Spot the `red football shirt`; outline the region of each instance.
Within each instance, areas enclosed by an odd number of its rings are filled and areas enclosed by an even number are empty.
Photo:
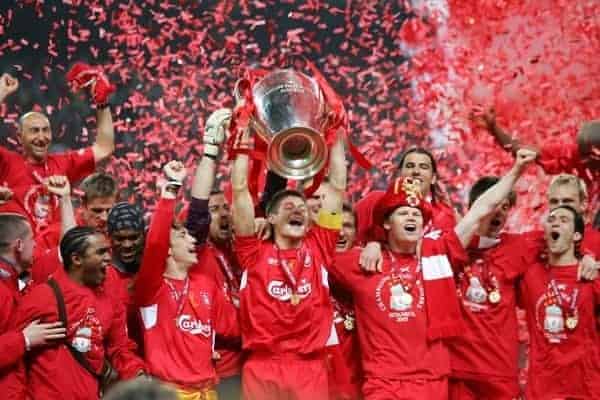
[[[239,329],[235,310],[212,280],[201,274],[191,273],[186,279],[180,280],[163,277],[169,252],[169,241],[171,225],[174,217],[174,200],[161,199],[154,213],[147,237],[142,262],[135,281],[133,298],[138,307],[143,327],[144,355],[150,374],[164,381],[186,389],[202,389],[212,387],[218,382],[212,360],[213,342],[216,331],[225,336],[239,337]],[[215,262],[214,258],[207,256],[204,246],[199,252],[199,263],[192,268],[203,268],[208,262]]]
[[[243,348],[246,350],[278,354],[287,353],[307,355],[323,351],[332,330],[333,311],[329,297],[328,275],[325,266],[331,264],[339,231],[328,229],[315,225],[309,231],[300,249],[278,250],[272,241],[260,241],[256,236],[235,237],[234,247],[241,265],[244,270],[240,292],[240,318]],[[300,302],[296,305],[292,304],[293,287],[281,264],[285,263],[296,278]]]
[[[63,175],[67,176],[72,185],[95,171],[95,164],[93,152],[91,147],[83,148],[79,150],[56,154],[49,154],[45,162],[41,163],[33,163],[25,159],[23,155],[8,150],[0,146],[0,184],[6,183],[13,192],[13,196],[11,200],[17,203],[26,210],[37,227],[44,227],[60,218],[58,207],[58,201],[55,197],[48,194],[42,184],[42,180],[53,175]]]
[[[457,286],[462,305],[462,313],[465,324],[463,335],[448,342],[451,356],[452,376],[462,378],[489,376],[516,379],[518,375],[518,325],[516,313],[516,282],[531,262],[531,254],[528,250],[522,235],[502,233],[498,239],[482,238],[476,237],[468,250],[470,261],[465,269],[457,274]],[[500,295],[499,303],[492,303],[487,295],[496,290]]]
[[[596,328],[594,310],[600,303],[600,281],[576,281],[578,265],[553,267],[537,263],[529,267],[520,286],[520,295],[526,311],[530,342],[528,381],[526,395],[529,400],[558,398],[581,399],[597,399],[600,391],[600,336]],[[567,318],[575,313],[579,316],[576,329],[570,329],[566,326]],[[563,305],[556,307],[559,298]]]
[[[207,253],[213,257],[216,262],[204,263],[201,267],[194,270],[193,273],[199,273],[204,275],[215,283],[218,288],[221,288],[225,297],[234,307],[239,308],[239,290],[242,272],[238,265],[237,260],[231,248],[218,247],[210,243],[207,246]],[[215,363],[217,375],[222,378],[240,374],[243,361],[243,357],[240,338],[227,338],[217,334],[215,341],[215,349],[219,354],[220,358]]]
[[[427,342],[427,319],[425,291],[422,280],[422,271],[418,270],[418,263],[415,255],[395,254],[393,263],[389,251],[384,251],[383,272],[375,274],[365,274],[358,265],[360,249],[354,249],[344,253],[338,253],[331,270],[335,279],[351,291],[354,302],[363,367],[366,381],[373,378],[396,380],[436,379],[447,376],[450,372],[449,354],[445,344],[439,340]],[[422,246],[424,258],[431,256],[443,257],[451,264],[466,258],[465,250],[453,230],[441,234],[438,239],[424,238]],[[398,275],[406,283],[410,283],[410,294],[413,300],[411,305],[405,301],[405,292]]]

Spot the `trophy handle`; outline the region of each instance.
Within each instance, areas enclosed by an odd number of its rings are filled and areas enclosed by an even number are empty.
[[[243,92],[250,89],[250,82],[246,79],[243,78],[238,80],[235,84],[234,88],[234,92],[233,92],[236,103],[240,103],[245,100],[245,97],[243,96]]]

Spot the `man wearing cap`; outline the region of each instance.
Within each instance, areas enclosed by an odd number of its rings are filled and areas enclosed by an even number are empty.
[[[386,239],[382,244],[384,250],[382,274],[366,275],[359,266],[359,250],[354,250],[338,255],[331,269],[332,276],[352,292],[355,308],[365,381],[363,388],[363,396],[369,400],[397,398],[424,399],[447,399],[450,362],[445,340],[461,333],[462,321],[453,276],[453,267],[457,268],[467,260],[465,248],[483,218],[492,213],[507,196],[526,165],[535,159],[536,153],[520,149],[514,167],[495,185],[483,194],[452,231],[434,231],[422,237],[424,228],[431,217],[431,206],[422,197],[419,184],[410,177],[397,178],[375,207],[373,218],[376,227]],[[340,268],[352,264],[352,269]]]
[[[112,155],[114,148],[114,131],[111,113],[107,103],[108,97],[114,90],[102,73],[87,66],[91,73],[85,76],[97,110],[97,135],[95,143],[90,147],[58,154],[49,154],[52,137],[50,122],[47,116],[40,112],[32,111],[20,116],[18,123],[18,136],[23,148],[23,154],[19,154],[0,147],[0,185],[8,187],[12,195],[10,200],[18,203],[28,212],[35,225],[35,230],[48,225],[58,218],[58,200],[44,189],[43,181],[48,177],[54,175],[66,175],[71,182],[77,182],[94,171],[96,164]],[[18,81],[6,73],[0,77],[0,100],[13,93],[18,89]]]

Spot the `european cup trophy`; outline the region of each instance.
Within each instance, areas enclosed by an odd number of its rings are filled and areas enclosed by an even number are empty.
[[[314,79],[292,69],[277,69],[265,75],[250,87],[245,79],[238,81],[235,88],[235,96],[240,101],[243,97],[242,90],[249,90],[255,109],[249,123],[250,128],[267,144],[266,160],[269,168],[280,176],[290,179],[302,180],[313,177],[326,165],[328,149],[323,133],[327,123],[327,107],[320,87]]]

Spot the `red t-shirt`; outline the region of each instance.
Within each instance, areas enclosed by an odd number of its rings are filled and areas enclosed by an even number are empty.
[[[448,351],[445,344],[439,340],[431,342],[427,341],[427,314],[425,304],[425,291],[422,280],[422,271],[417,272],[418,263],[415,255],[394,254],[396,276],[401,276],[405,283],[411,283],[412,305],[403,301],[404,290],[399,279],[393,279],[392,260],[388,251],[383,252],[383,272],[374,274],[365,274],[359,266],[360,249],[354,249],[347,252],[337,254],[335,263],[331,268],[331,273],[335,279],[351,291],[354,302],[362,360],[362,364],[366,381],[374,378],[396,380],[439,379],[450,374],[450,363]],[[461,243],[452,229],[442,234],[438,239],[423,238],[422,257],[435,256],[447,257],[451,265],[456,259],[464,259],[466,255]]]
[[[13,192],[13,196],[11,200],[17,203],[27,211],[32,221],[40,228],[46,226],[59,219],[58,202],[55,196],[50,196],[41,184],[43,179],[53,175],[63,175],[67,176],[72,185],[95,171],[95,163],[92,148],[90,147],[58,154],[49,154],[45,162],[41,163],[33,163],[25,159],[23,155],[8,150],[0,146],[0,184],[6,183]]]
[[[526,311],[530,341],[528,383],[526,394],[528,399],[534,400],[562,398],[577,399],[597,399],[600,391],[600,336],[596,328],[594,310],[600,303],[600,281],[576,281],[578,265],[555,267],[549,267],[540,263],[536,263],[529,267],[525,274],[519,289],[523,304]],[[577,326],[572,330],[566,326],[568,316],[574,314],[575,309],[578,316]],[[555,307],[557,297],[560,296],[562,307]]]
[[[332,320],[333,312],[329,296],[328,274],[325,266],[331,264],[339,231],[328,229],[315,225],[309,231],[300,249],[278,250],[272,241],[260,241],[256,236],[235,237],[234,247],[241,265],[244,270],[240,292],[240,318],[243,348],[252,351],[278,354],[285,353],[311,355],[323,351],[332,330]],[[289,265],[290,270],[297,278],[297,291],[301,301],[296,305],[292,304],[293,287],[282,266],[282,261]]]
[[[218,381],[212,361],[213,341],[216,333],[231,337],[239,337],[239,327],[237,321],[235,308],[227,301],[219,287],[204,275],[193,273],[183,280],[163,277],[169,252],[169,238],[171,226],[174,216],[174,200],[161,199],[154,213],[147,237],[142,262],[134,284],[134,301],[138,306],[143,328],[144,356],[151,375],[185,389],[201,389],[213,387]],[[216,262],[203,251],[204,247],[199,252],[199,263],[192,268],[204,268],[208,262]]]
[[[462,304],[461,311],[466,326],[463,335],[448,342],[451,356],[452,376],[459,378],[467,378],[487,376],[502,377],[516,380],[518,375],[518,325],[516,313],[516,283],[531,262],[531,254],[522,235],[502,233],[498,239],[483,238],[475,237],[468,251],[470,262],[457,276],[457,287]],[[500,294],[500,301],[494,305],[487,296],[495,290]]]
[[[238,265],[237,260],[231,248],[216,247],[215,245],[209,243],[206,250],[209,255],[213,257],[216,262],[205,263],[199,268],[193,269],[194,274],[199,273],[204,275],[210,280],[214,282],[218,288],[221,288],[225,297],[234,307],[239,308],[239,290],[242,272]],[[227,338],[217,334],[215,341],[215,350],[219,353],[220,357],[215,364],[217,375],[221,378],[229,377],[240,374],[243,362],[243,357],[240,338]]]
[[[357,242],[362,243],[372,240],[382,240],[386,238],[377,238],[375,234],[370,230],[373,225],[373,211],[378,201],[385,195],[385,191],[372,191],[367,195],[356,203],[354,207],[357,217]],[[425,227],[425,232],[436,230],[453,230],[456,224],[456,218],[453,208],[442,202],[431,201],[432,215],[432,219],[429,224]]]
[[[134,378],[144,367],[142,360],[133,354],[134,345],[126,336],[124,305],[114,300],[112,293],[105,289],[115,287],[111,283],[114,277],[109,268],[104,285],[94,290],[71,281],[64,270],[60,269],[51,274],[61,289],[65,302],[68,326],[66,340],[78,351],[84,354],[92,367],[99,373],[102,369],[104,357],[108,357],[112,365],[123,379]],[[93,399],[98,398],[98,381],[76,361],[64,345],[50,345],[30,351],[28,378],[28,389],[30,397],[37,399]],[[37,318],[42,322],[54,322],[59,320],[57,303],[51,288],[46,284],[40,284],[32,288],[31,292],[24,296],[18,308],[17,325],[22,327]]]

